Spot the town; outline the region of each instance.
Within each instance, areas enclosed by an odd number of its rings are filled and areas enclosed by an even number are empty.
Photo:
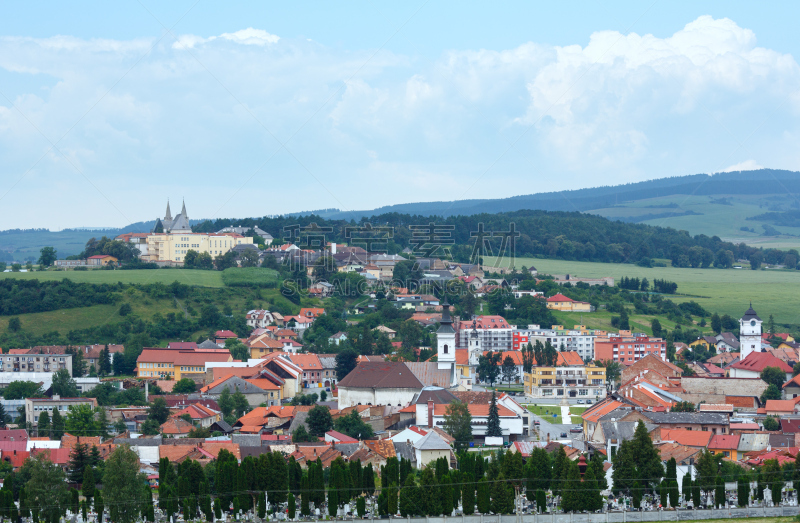
[[[103,498],[89,486],[119,452],[127,452],[157,498],[158,514],[220,519],[223,512],[284,512],[290,517],[345,517],[352,514],[418,516],[726,508],[778,508],[798,504],[793,484],[799,476],[800,368],[797,343],[789,333],[771,332],[751,304],[738,320],[712,318],[721,332],[682,342],[630,330],[607,331],[580,325],[511,324],[505,317],[515,309],[536,306],[539,310],[589,316],[598,306],[566,296],[576,290],[642,289],[643,282],[540,274],[533,266],[523,271],[374,252],[328,241],[315,250],[275,241],[267,231],[233,227],[211,234],[195,233],[189,227],[184,204],[181,214],[157,220],[150,233],[124,234],[113,241],[139,251],[133,262],[182,267],[205,256],[212,265],[226,259],[227,271],[242,271],[249,267],[289,267],[307,278],[302,295],[318,304],[291,314],[253,308],[234,322],[220,317],[218,325],[238,325],[245,337],[223,327],[202,341],[177,340],[139,350],[129,375],[122,363],[127,349],[121,344],[43,345],[5,350],[0,382],[3,388],[0,455],[12,493],[24,501],[28,487],[18,480],[49,463],[61,470],[72,491],[72,513],[103,513]],[[336,275],[359,276],[365,287],[351,298],[346,322],[333,316],[345,291],[320,276],[341,284]],[[97,271],[127,263],[107,254],[80,259],[50,260],[53,270],[72,270],[95,262]],[[396,273],[409,270],[420,279],[400,282],[421,292],[397,286]],[[145,518],[154,507],[151,492],[140,503]],[[484,305],[496,308],[497,295],[505,295],[497,314],[481,314]],[[268,491],[266,500],[239,491]],[[668,282],[657,281],[660,290],[675,290]],[[367,322],[367,315],[395,321]],[[20,503],[19,514],[36,509]],[[660,332],[655,318],[650,331]]]

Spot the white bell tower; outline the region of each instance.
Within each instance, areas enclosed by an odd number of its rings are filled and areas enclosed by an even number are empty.
[[[470,333],[468,345],[468,362],[471,367],[478,367],[479,359],[482,354],[481,347],[481,343],[475,320],[473,320],[472,329]]]
[[[758,317],[751,304],[750,307],[739,321],[740,327],[740,361],[744,360],[751,353],[761,351],[762,320]]]
[[[453,321],[450,316],[449,304],[445,301],[443,304],[443,313],[439,328],[436,333],[437,341],[437,357],[439,369],[448,369],[454,371],[456,358],[456,349],[455,332],[452,326]]]

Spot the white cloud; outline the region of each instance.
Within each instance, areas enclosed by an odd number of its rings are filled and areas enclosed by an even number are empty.
[[[754,160],[750,159],[730,166],[718,172],[728,173],[726,172],[737,172],[742,171],[757,170],[765,168]]]
[[[599,30],[585,44],[557,47],[529,42],[507,50],[450,50],[433,60],[398,55],[386,50],[329,48],[307,38],[287,39],[253,27],[212,36],[181,35],[175,43],[165,39],[106,40],[56,36],[50,38],[0,37],[0,68],[6,69],[3,91],[17,108],[0,98],[0,195],[45,153],[52,139],[80,167],[91,185],[58,154],[46,155],[0,204],[0,220],[8,227],[95,225],[97,214],[86,198],[114,202],[103,213],[112,225],[124,225],[128,219],[149,219],[163,212],[161,193],[184,195],[191,215],[259,215],[327,207],[375,207],[396,202],[503,196],[617,183],[715,170],[743,144],[751,158],[770,158],[769,167],[800,168],[794,145],[800,133],[800,68],[793,56],[757,46],[755,33],[729,20],[702,16],[667,38]],[[760,168],[753,159],[725,170]]]
[[[279,36],[271,34],[266,31],[251,27],[230,33],[223,33],[218,36],[211,36],[207,38],[190,34],[177,36],[177,41],[172,44],[172,49],[191,49],[198,45],[207,43],[215,40],[218,38],[240,44],[245,45],[254,45],[263,46],[276,43],[280,40]]]

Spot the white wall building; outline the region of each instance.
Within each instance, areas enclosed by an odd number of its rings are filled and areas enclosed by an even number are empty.
[[[762,321],[755,312],[751,305],[744,315],[739,321],[740,327],[740,361],[744,360],[751,352],[760,352],[762,342],[761,338],[762,330]]]
[[[543,329],[538,325],[528,325],[528,329],[516,329],[513,334],[514,342],[514,350],[520,350],[528,343],[534,344],[537,340],[544,344],[549,341],[553,347],[560,351],[563,345],[566,351],[573,351],[578,353],[584,361],[593,361],[595,356],[594,344],[595,336],[594,331],[584,330],[567,330],[555,328],[551,329]]]

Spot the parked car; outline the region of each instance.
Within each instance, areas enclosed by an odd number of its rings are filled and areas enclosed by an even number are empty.
[[[567,438],[568,436],[569,435],[565,432],[562,432],[560,435],[561,438]]]
[[[534,420],[534,425],[540,425],[540,421],[538,420]]]
[[[571,434],[572,433],[580,433],[582,432],[582,428],[578,427],[570,429]]]
[[[578,399],[577,402],[577,404],[584,404],[584,400],[582,399]]]
[[[591,405],[592,404],[592,400],[588,399],[587,398],[586,403],[587,405]]]

